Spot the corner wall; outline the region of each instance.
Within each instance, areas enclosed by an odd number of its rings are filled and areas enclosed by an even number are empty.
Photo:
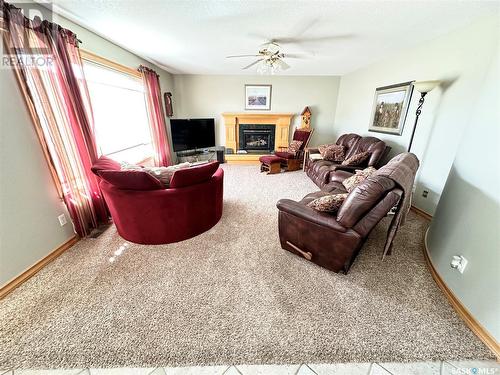
[[[417,178],[416,190],[413,205],[432,215],[435,211],[456,153],[463,130],[471,119],[472,114],[471,107],[475,102],[496,47],[498,18],[494,17],[485,17],[466,27],[403,52],[395,54],[380,62],[341,77],[334,131],[336,136],[349,132],[374,136],[385,140],[392,148],[393,155],[406,150],[411,134],[415,117],[415,112],[420,93],[414,90],[402,136],[398,136],[372,132],[368,132],[368,128],[376,87],[414,80],[440,79],[445,81],[442,88],[438,88],[427,95],[418,124],[412,149],[422,162]],[[423,189],[429,191],[428,199],[422,197]]]

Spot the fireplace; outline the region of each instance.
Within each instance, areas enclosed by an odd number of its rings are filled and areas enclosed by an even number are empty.
[[[239,124],[239,134],[238,141],[239,139],[238,150],[244,150],[250,153],[271,153],[275,147],[275,125],[271,124]]]

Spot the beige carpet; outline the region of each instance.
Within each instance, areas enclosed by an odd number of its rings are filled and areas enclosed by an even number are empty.
[[[335,274],[282,250],[278,242],[276,201],[280,198],[298,199],[317,188],[301,171],[268,176],[258,173],[258,166],[223,166],[226,171],[223,219],[211,230],[195,238],[180,243],[161,246],[128,245],[119,256],[114,254],[124,243],[113,226],[97,239],[83,240],[6,298],[0,302],[0,368],[103,367],[232,364],[403,361],[489,359],[494,357],[456,315],[430,276],[422,255],[422,242],[427,223],[413,214],[395,242],[395,254],[382,263],[380,259],[388,219],[378,225],[347,275]]]

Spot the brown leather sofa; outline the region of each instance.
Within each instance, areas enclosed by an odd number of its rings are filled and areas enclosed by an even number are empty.
[[[386,145],[386,143],[375,137],[364,137],[351,133],[340,136],[336,142],[337,145],[343,145],[345,148],[345,157],[346,159],[356,154],[367,151],[371,153],[370,157],[367,162],[359,166],[342,166],[338,163],[325,160],[317,160],[313,161],[307,158],[305,161],[305,172],[313,181],[318,187],[323,188],[326,184],[330,183],[330,175],[332,171],[339,170],[354,171],[352,170],[373,166],[377,168],[390,151],[390,147]],[[308,148],[309,153],[318,153],[318,148]]]
[[[277,204],[279,211],[279,234],[282,248],[305,258],[319,265],[335,272],[347,272],[371,231],[376,225],[398,202],[403,195],[403,191],[392,179],[382,175],[372,175],[354,189],[347,197],[336,215],[317,211],[306,205],[314,199],[325,195],[347,192],[342,184],[343,179],[353,174],[346,171],[339,171],[334,174],[334,180],[324,185],[321,191],[308,194],[299,202],[287,199],[280,200]],[[403,158],[399,164],[402,168],[407,159]]]

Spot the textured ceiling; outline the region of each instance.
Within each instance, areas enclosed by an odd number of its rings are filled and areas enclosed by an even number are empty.
[[[384,58],[389,54],[419,44],[467,24],[479,17],[498,11],[499,2],[447,1],[291,1],[200,1],[184,0],[180,1],[138,0],[55,0],[55,9],[65,16],[144,58],[157,63],[173,73],[202,74],[255,74],[255,68],[243,72],[240,68],[252,62],[252,58],[227,60],[225,56],[233,54],[245,54],[257,52],[259,45],[269,38],[285,38],[322,39],[314,42],[282,44],[282,50],[286,53],[308,54],[306,59],[286,59],[291,67],[285,74],[300,75],[341,75]]]

